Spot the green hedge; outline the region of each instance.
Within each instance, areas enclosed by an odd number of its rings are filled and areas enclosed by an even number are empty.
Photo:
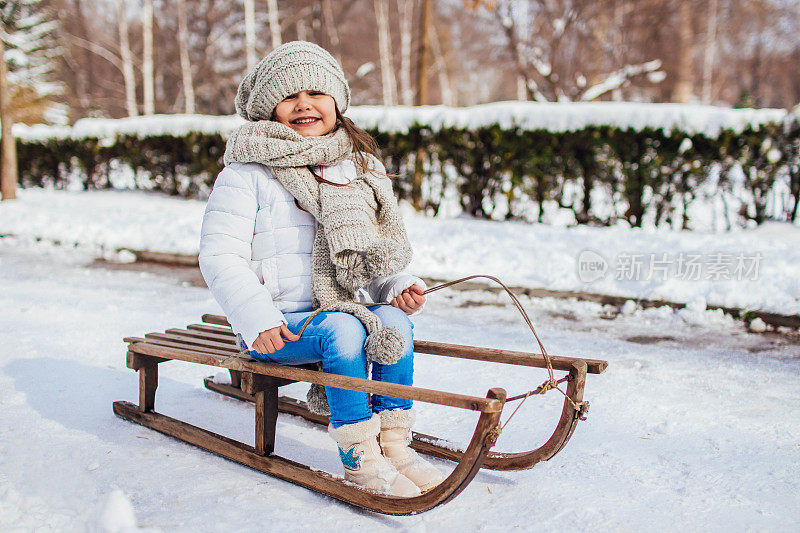
[[[606,126],[590,127],[573,132],[526,131],[489,126],[473,129],[412,127],[404,133],[371,132],[377,139],[389,171],[398,175],[396,186],[400,198],[410,198],[416,150],[422,147],[424,179],[423,202],[431,213],[439,212],[445,190],[457,191],[461,208],[468,214],[483,218],[518,218],[523,206],[551,202],[572,210],[578,223],[611,224],[622,218],[639,227],[647,215],[658,223],[691,229],[692,224],[686,212],[703,189],[707,202],[709,186],[713,195],[741,195],[740,221],[760,223],[772,217],[795,222],[800,201],[800,126],[796,121],[789,125],[770,124],[736,133],[726,129],[716,138],[650,129],[637,131]],[[64,139],[35,142],[17,141],[21,187],[44,186],[64,188],[71,176],[78,176],[86,189],[112,188],[110,176],[114,169],[126,166],[135,173],[134,187],[188,197],[205,197],[222,165],[225,141],[220,134],[192,133],[182,136],[142,136],[118,135],[113,141]],[[614,213],[601,213],[591,201],[597,192],[613,200]],[[769,196],[781,182],[784,191],[780,208],[768,209]],[[709,182],[714,167],[721,169],[718,182]],[[734,179],[744,173],[744,181]]]

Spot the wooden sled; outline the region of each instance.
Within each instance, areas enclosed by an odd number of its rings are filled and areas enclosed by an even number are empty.
[[[127,367],[139,371],[139,405],[119,400],[113,404],[114,413],[124,419],[134,422],[253,468],[359,507],[386,514],[401,515],[420,513],[447,502],[459,494],[473,479],[497,437],[500,417],[506,397],[505,390],[498,388],[490,389],[484,398],[329,374],[305,368],[257,362],[228,348],[231,343],[212,341],[177,342],[173,333],[149,334],[144,338],[128,338]],[[454,470],[438,486],[419,496],[403,498],[368,492],[337,477],[274,454],[275,435],[278,412],[278,386],[300,381],[420,401],[475,411],[480,413],[471,441]],[[171,360],[191,362],[229,369],[240,374],[242,390],[253,397],[255,404],[255,445],[251,446],[154,411],[159,364]]]
[[[486,398],[475,397],[328,374],[305,368],[261,363],[240,355],[233,334],[224,316],[203,315],[203,324],[193,324],[184,329],[170,329],[163,333],[151,333],[142,338],[129,338],[128,367],[139,371],[140,395],[138,406],[125,402],[114,402],[114,411],[118,416],[151,428],[243,464],[360,507],[388,514],[410,514],[423,512],[452,499],[464,489],[482,466],[499,470],[512,470],[529,468],[539,461],[549,459],[565,445],[582,415],[566,397],[558,425],[550,439],[537,449],[519,453],[495,453],[490,451],[500,433],[499,419],[507,396],[503,389],[489,389]],[[439,486],[419,497],[399,498],[370,493],[346,483],[342,479],[273,454],[277,416],[279,411],[298,415],[315,422],[327,424],[327,418],[311,414],[301,401],[278,396],[278,387],[297,381],[302,381],[381,394],[478,411],[480,416],[471,440],[466,450],[458,450],[433,436],[415,433],[412,446],[420,452],[458,462],[456,468]],[[159,363],[170,360],[187,361],[229,369],[236,386],[216,384],[208,378],[205,385],[224,394],[255,402],[256,436],[253,447],[155,412],[154,407]],[[416,341],[415,348],[417,352],[535,367],[544,367],[543,358],[535,354]],[[550,356],[553,369],[567,371],[567,397],[581,406],[586,372],[600,373],[607,367],[607,362]]]
[[[588,404],[582,400],[586,373],[598,374],[604,372],[608,361],[568,357],[550,356],[553,369],[568,372],[566,395],[559,420],[554,431],[548,440],[537,448],[523,452],[489,452],[483,462],[482,468],[507,471],[529,469],[539,462],[548,460],[558,453],[567,443],[575,430],[578,421],[585,418],[585,413],[574,409],[573,404]],[[414,352],[530,367],[546,368],[545,362],[540,354],[450,344],[420,340],[414,340]],[[235,337],[224,316],[207,314],[202,317],[204,324],[189,325],[186,330],[172,329],[163,334],[156,334],[159,339],[185,343],[206,344],[210,342],[228,344],[226,349],[238,352],[235,342]],[[461,461],[465,452],[452,443],[438,437],[412,431],[412,448],[421,453],[457,462]],[[231,383],[216,383],[212,377],[207,377],[204,381],[206,388],[232,398],[250,402],[254,402],[254,397],[242,388],[240,374],[231,370]],[[314,423],[328,426],[328,417],[312,413],[302,401],[281,395],[278,399],[278,412],[299,416]],[[524,394],[508,400],[521,399]]]

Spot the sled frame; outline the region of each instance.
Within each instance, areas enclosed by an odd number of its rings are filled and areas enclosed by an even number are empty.
[[[581,416],[572,405],[582,402],[586,373],[600,374],[607,368],[607,361],[569,357],[550,356],[554,370],[568,371],[566,393],[560,416],[552,435],[540,447],[522,452],[488,452],[481,467],[496,470],[520,470],[530,468],[539,462],[552,458],[567,444],[575,429]],[[129,338],[125,341],[144,341],[168,347],[187,348],[222,355],[238,354],[235,337],[224,316],[207,314],[202,317],[203,324],[191,324],[185,329],[172,328],[163,333],[149,333],[142,339]],[[416,340],[414,346],[415,352],[529,367],[546,368],[546,362],[540,354],[458,345]],[[438,437],[413,431],[412,447],[421,453],[457,462],[461,461],[464,451]],[[255,396],[243,390],[240,371],[230,369],[231,384],[217,383],[211,378],[205,378],[204,383],[209,390],[240,400],[255,402]],[[279,412],[299,416],[314,423],[328,425],[328,418],[310,412],[304,402],[283,396],[277,398]]]
[[[169,346],[169,341],[153,342],[147,339],[125,338],[128,343],[127,366],[139,372],[139,405],[121,400],[113,403],[114,413],[118,416],[242,464],[361,508],[392,515],[406,515],[424,512],[449,501],[460,493],[474,478],[498,434],[498,426],[506,395],[502,388],[491,388],[484,398],[325,373],[300,367],[264,363],[234,354],[219,354],[207,349]],[[278,413],[278,386],[295,381],[301,381],[465,409],[480,412],[477,424],[470,442],[461,459],[451,473],[437,486],[419,496],[403,498],[369,492],[328,473],[314,470],[305,465],[274,454],[275,431]],[[255,404],[255,445],[251,446],[154,411],[158,382],[158,365],[172,360],[189,362],[224,368],[240,374],[242,390],[253,397]]]

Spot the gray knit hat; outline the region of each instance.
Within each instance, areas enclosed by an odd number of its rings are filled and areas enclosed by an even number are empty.
[[[275,106],[288,96],[303,90],[311,90],[323,92],[333,97],[340,112],[344,113],[350,102],[350,90],[342,68],[333,56],[318,45],[304,41],[292,41],[278,47],[265,57],[248,73],[239,86],[235,102],[236,110],[241,116],[250,121],[267,120],[271,119]]]

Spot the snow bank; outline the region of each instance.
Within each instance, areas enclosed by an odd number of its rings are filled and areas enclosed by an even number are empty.
[[[563,227],[529,223],[485,221],[461,217],[425,217],[403,205],[404,216],[415,253],[410,269],[417,274],[447,280],[475,274],[495,275],[508,284],[562,290],[577,290],[635,298],[660,299],[689,303],[758,309],[785,314],[800,314],[800,227],[785,223],[768,223],[753,229],[722,233],[631,228],[624,223],[610,228],[581,226]],[[108,257],[121,248],[190,254],[197,253],[204,202],[180,199],[139,191],[102,191],[72,192],[25,189],[18,191],[19,200],[0,204],[0,233],[91,246]]]
[[[662,130],[666,133],[681,131],[689,135],[702,134],[711,138],[717,137],[722,130],[731,130],[738,133],[749,127],[756,129],[767,123],[781,123],[787,115],[783,109],[735,109],[698,105],[633,103],[628,102],[556,103],[523,102],[511,101],[460,108],[441,106],[408,107],[362,106],[353,108],[349,116],[362,127],[389,132],[404,132],[415,123],[428,126],[435,131],[444,128],[474,129],[495,124],[504,129],[518,128],[524,131],[545,130],[553,132],[577,131],[592,126],[609,126],[637,131],[645,129]]]
[[[503,129],[519,128],[524,131],[545,130],[553,132],[575,131],[594,126],[608,126],[639,131],[647,128],[666,132],[681,131],[688,135],[701,134],[714,139],[723,130],[739,132],[747,128],[759,129],[764,124],[782,122],[787,116],[787,111],[780,109],[735,109],[698,105],[632,103],[626,102],[550,103],[508,101],[458,108],[443,106],[353,106],[346,114],[363,128],[392,133],[403,133],[415,125],[423,125],[435,131],[445,128],[474,129],[498,124]],[[16,136],[30,142],[64,138],[78,139],[91,138],[112,139],[118,135],[132,135],[142,137],[165,135],[182,136],[190,132],[219,133],[225,137],[244,121],[240,116],[179,115],[153,115],[120,119],[87,118],[77,121],[72,127],[28,126],[16,124],[13,131]]]

